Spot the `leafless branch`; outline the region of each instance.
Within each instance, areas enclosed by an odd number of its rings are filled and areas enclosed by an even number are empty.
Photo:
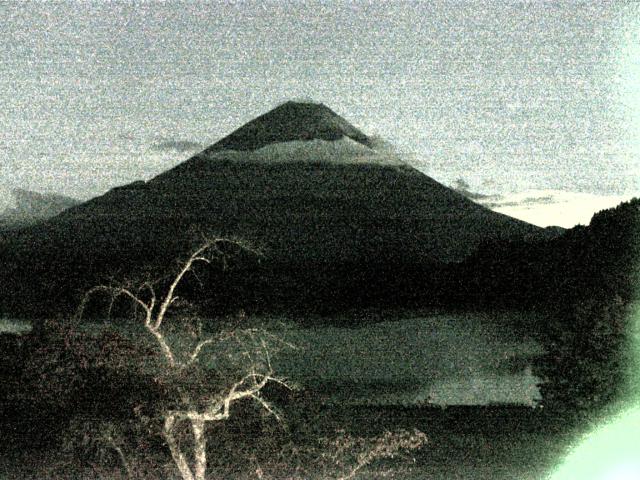
[[[189,358],[186,363],[186,367],[192,364],[197,360],[198,356],[204,347],[213,343],[214,343],[214,339],[213,338],[209,338],[207,339],[202,341],[198,343]]]
[[[207,242],[191,254],[171,283],[167,292],[160,306],[160,309],[156,317],[154,325],[155,330],[159,329],[164,319],[166,313],[173,300],[175,290],[182,280],[185,274],[191,270],[194,262],[201,261],[208,263],[211,261],[201,255],[210,248],[215,240]]]
[[[264,409],[272,415],[280,422],[282,421],[281,417],[276,412],[267,401],[258,394],[253,394],[255,395],[251,395],[251,397],[262,405]]]

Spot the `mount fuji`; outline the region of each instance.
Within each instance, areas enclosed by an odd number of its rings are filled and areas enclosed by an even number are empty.
[[[24,298],[37,307],[53,300],[74,303],[79,293],[114,272],[133,272],[147,264],[163,264],[186,251],[195,231],[246,240],[264,252],[260,265],[243,266],[240,293],[262,298],[258,303],[303,303],[315,298],[321,304],[341,298],[345,304],[375,297],[382,292],[390,298],[434,266],[461,261],[485,242],[542,238],[551,234],[543,229],[487,209],[411,167],[381,143],[366,135],[323,104],[287,102],[250,122],[188,160],[146,182],[140,181],[119,187],[38,224],[7,235],[2,243],[0,258],[7,266],[0,275],[4,285],[9,285],[10,309],[23,310]]]

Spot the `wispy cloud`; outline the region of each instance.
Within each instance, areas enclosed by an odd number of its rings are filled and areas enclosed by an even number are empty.
[[[532,190],[519,193],[475,199],[474,200],[490,209],[528,222],[542,227],[555,226],[570,228],[579,224],[588,225],[594,214],[602,210],[612,208],[623,202],[631,199],[633,195],[598,195],[586,193],[570,192],[558,190]]]
[[[489,195],[477,192],[471,191],[470,186],[464,179],[458,178],[451,187],[459,193],[473,200],[489,199],[494,198],[499,198],[495,195]]]
[[[153,149],[159,151],[174,151],[184,153],[182,152],[199,151],[204,149],[204,145],[200,143],[188,140],[176,139],[162,139],[153,145]]]
[[[561,190],[543,190],[531,189],[516,193],[500,194],[481,193],[474,190],[464,178],[458,178],[450,187],[470,199],[494,211],[499,212],[541,227],[557,226],[565,228],[571,228],[577,225],[588,225],[594,214],[602,210],[612,208],[623,202],[631,199],[634,195],[601,195]]]

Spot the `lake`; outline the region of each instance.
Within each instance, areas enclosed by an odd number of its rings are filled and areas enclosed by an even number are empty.
[[[531,362],[545,351],[533,339],[514,332],[508,325],[516,324],[519,312],[481,313],[446,313],[429,315],[391,312],[375,323],[353,327],[327,326],[299,326],[295,319],[279,318],[289,327],[275,333],[299,348],[274,355],[273,362],[276,371],[308,389],[327,392],[327,402],[356,405],[408,405],[429,404],[445,406],[505,404],[534,406],[541,400],[539,388],[540,379],[532,373]],[[29,321],[5,318],[0,320],[0,333],[25,334],[33,328]],[[85,328],[103,329],[107,323],[85,324]]]
[[[274,357],[276,370],[309,388],[334,392],[329,400],[339,403],[378,405],[411,405],[428,403],[438,405],[471,405],[512,404],[533,406],[541,399],[539,387],[541,380],[532,373],[532,362],[545,352],[534,339],[510,328],[519,312],[507,312],[484,314],[474,312],[425,315],[404,314],[402,318],[351,328],[332,326],[309,328],[297,327],[287,330],[286,340],[301,348]]]

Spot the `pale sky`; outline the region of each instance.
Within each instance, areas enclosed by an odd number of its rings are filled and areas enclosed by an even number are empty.
[[[547,189],[601,195],[640,194],[640,5],[635,2],[451,2],[177,2],[155,3],[23,2],[0,2],[0,154],[0,188],[22,187],[88,198],[121,184],[160,173],[285,99],[306,98],[321,101],[368,134],[378,134],[395,144],[417,168],[447,185],[463,177],[474,190],[489,193],[512,193],[532,189]]]

